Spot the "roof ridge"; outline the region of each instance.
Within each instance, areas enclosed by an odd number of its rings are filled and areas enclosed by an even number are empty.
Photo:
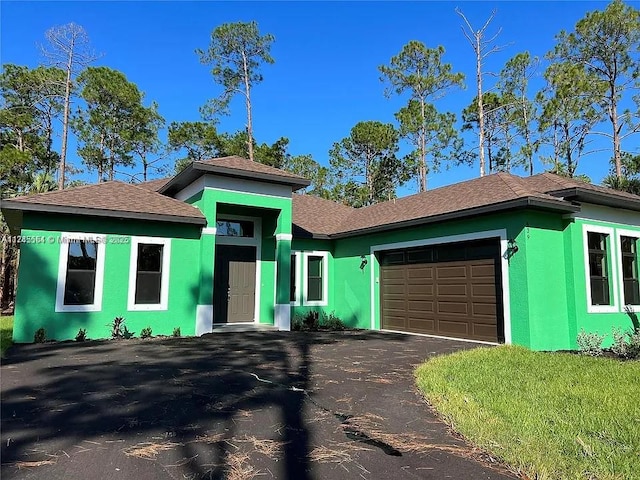
[[[516,197],[520,197],[530,195],[535,192],[528,192],[519,185],[515,188],[511,181],[517,177],[507,172],[497,172],[495,175],[506,185],[509,190],[511,190]],[[506,180],[509,179],[509,181]]]

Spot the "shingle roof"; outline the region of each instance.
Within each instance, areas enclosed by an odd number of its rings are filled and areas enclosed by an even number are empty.
[[[294,234],[298,236],[312,235],[319,236],[327,236],[339,230],[341,225],[355,209],[351,207],[311,195],[302,195],[294,194],[292,199],[293,209],[293,214]]]
[[[197,208],[191,205],[135,185],[114,181],[15,198],[2,201],[2,208],[10,210],[33,210],[45,212],[66,213],[85,215],[145,219],[181,223],[206,224],[205,218]]]
[[[164,178],[156,179],[136,184],[138,187],[143,188],[147,190],[156,192],[160,190],[164,185],[170,181],[174,177],[166,177]]]
[[[282,177],[302,180],[306,180],[305,178],[287,171],[283,170],[267,165],[246,159],[239,156],[228,156],[207,160],[194,162],[194,163],[220,167],[232,169],[246,172],[267,174]]]
[[[528,205],[568,212],[577,210],[570,203],[530,188],[522,178],[506,173],[498,173],[421,193],[353,210],[330,235],[341,235],[396,225],[400,226],[409,222],[418,223],[422,221],[441,219],[454,214],[458,217],[475,213],[485,213],[478,210],[494,211]]]
[[[575,189],[602,194],[623,199],[627,199],[636,202],[640,200],[639,196],[627,192],[616,190],[606,187],[595,185],[571,178],[564,177],[549,173],[545,173],[523,178],[529,188],[545,192],[551,194],[568,190]]]

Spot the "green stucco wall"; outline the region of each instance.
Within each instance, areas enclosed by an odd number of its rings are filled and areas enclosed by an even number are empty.
[[[25,213],[22,235],[52,237],[54,243],[32,244],[22,244],[20,250],[20,262],[13,337],[15,342],[31,342],[35,331],[41,327],[46,328],[47,338],[61,340],[74,338],[80,328],[86,329],[89,338],[104,338],[110,335],[110,324],[115,316],[125,317],[128,329],[138,334],[142,328],[150,326],[155,334],[170,335],[175,327],[180,327],[182,335],[194,335],[195,304],[198,295],[199,247],[199,227],[101,219],[81,218],[58,215],[44,215]],[[120,243],[106,243],[105,248],[105,264],[102,309],[98,312],[55,312],[55,303],[59,262],[61,247],[58,240],[62,232],[79,232],[103,234],[120,237],[149,236],[171,238],[171,252],[168,309],[164,311],[127,311],[127,303],[131,247],[130,240]]]

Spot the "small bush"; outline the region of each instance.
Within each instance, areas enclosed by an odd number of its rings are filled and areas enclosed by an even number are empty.
[[[614,354],[622,358],[634,359],[640,357],[640,332],[634,330],[624,331],[619,328],[615,327],[612,330],[613,342],[611,350]]]
[[[629,334],[629,341],[628,345],[627,358],[635,359],[640,358],[640,330],[635,330],[634,332]]]
[[[296,315],[292,321],[291,329],[295,331],[316,331],[323,330],[342,331],[346,328],[343,322],[334,313],[328,314],[322,312],[322,316],[318,311],[310,311],[303,315]]]
[[[34,343],[44,343],[46,340],[46,331],[45,329],[41,327],[42,328],[37,329],[34,335]]]
[[[122,332],[122,338],[126,339],[130,339],[134,337],[135,333],[128,330],[126,326],[124,326]]]
[[[87,340],[88,340],[86,333],[86,329],[84,329],[80,328],[79,331],[76,336],[75,339],[76,342],[83,342]]]
[[[594,356],[598,356],[602,355],[603,351],[602,347],[602,343],[605,337],[604,335],[600,335],[596,333],[587,333],[582,328],[577,337],[577,341],[580,353],[587,355]]]
[[[332,313],[328,315],[325,313],[323,313],[322,318],[320,322],[322,328],[329,330],[336,331],[345,331],[345,326],[341,319],[336,316],[333,311]]]
[[[111,338],[116,339],[123,338],[123,327],[126,329],[124,326],[125,318],[123,317],[115,317],[113,321],[110,326],[111,326]]]
[[[181,332],[180,327],[175,327],[172,334],[173,337],[181,337]]]
[[[140,333],[140,338],[144,338],[143,339],[152,337],[152,329],[149,325],[149,327],[143,328]]]

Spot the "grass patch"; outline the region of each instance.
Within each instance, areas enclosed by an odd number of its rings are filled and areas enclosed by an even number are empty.
[[[4,316],[0,318],[0,356],[4,357],[6,351],[12,344],[13,318],[13,316]]]
[[[637,478],[640,474],[640,362],[588,357],[569,354],[533,352],[521,347],[504,346],[495,348],[481,348],[432,359],[418,368],[416,374],[418,386],[432,404],[453,427],[474,443],[501,458],[517,470],[537,479],[589,479],[616,480]]]

